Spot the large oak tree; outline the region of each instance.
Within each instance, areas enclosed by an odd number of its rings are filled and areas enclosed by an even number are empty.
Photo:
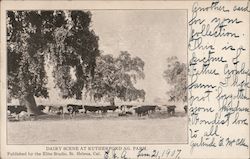
[[[98,43],[98,36],[95,35],[94,31],[90,29],[91,17],[90,12],[80,11],[58,11],[7,11],[7,55],[8,93],[11,97],[19,99],[20,103],[26,105],[28,109],[28,112],[35,114],[42,114],[37,108],[34,96],[48,98],[49,96],[47,85],[48,79],[46,74],[45,63],[48,62],[53,65],[54,70],[53,73],[55,80],[56,87],[60,89],[64,98],[81,98],[82,90],[89,78],[94,75],[94,71],[96,64],[96,57],[99,56]],[[70,72],[71,67],[75,72],[76,80],[72,80]]]

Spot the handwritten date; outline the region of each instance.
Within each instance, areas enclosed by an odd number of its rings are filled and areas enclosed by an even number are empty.
[[[136,158],[139,159],[165,159],[169,158],[174,159],[180,159],[180,155],[182,150],[180,149],[174,149],[156,150],[151,150],[141,149],[136,152]],[[130,157],[129,153],[125,150],[121,151],[110,150],[106,150],[104,155],[104,159],[134,159],[134,157]],[[133,156],[135,155],[130,155]]]

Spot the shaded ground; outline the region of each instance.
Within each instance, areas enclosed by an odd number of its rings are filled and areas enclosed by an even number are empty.
[[[126,117],[118,117],[117,113],[109,113],[104,115],[91,113],[85,114],[79,114],[72,119],[71,120],[67,114],[64,118],[58,115],[46,115],[40,116],[33,121],[7,122],[8,129],[7,134],[8,144],[108,144],[151,143],[187,143],[187,116],[183,113],[176,113],[176,116],[170,116],[163,112],[157,112],[148,116],[138,117],[134,115]]]

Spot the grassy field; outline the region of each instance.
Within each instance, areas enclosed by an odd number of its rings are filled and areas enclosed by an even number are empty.
[[[28,121],[8,122],[8,129],[7,134],[8,144],[127,144],[132,143],[136,144],[143,143],[187,143],[187,116],[182,113],[176,114],[176,116],[169,116],[163,113],[153,114],[149,116],[137,117],[138,116],[119,117],[114,113],[109,113],[105,115],[99,114],[90,114],[79,114],[71,120],[68,115],[64,117],[56,115],[43,115],[33,121]]]

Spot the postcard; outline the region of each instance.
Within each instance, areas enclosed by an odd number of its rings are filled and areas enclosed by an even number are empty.
[[[0,60],[1,68],[0,72],[1,82],[0,110],[1,132],[1,158],[8,159],[114,159],[244,159],[249,159],[249,91],[250,85],[249,24],[250,1],[244,1],[105,1],[58,1],[1,1],[1,49]]]

